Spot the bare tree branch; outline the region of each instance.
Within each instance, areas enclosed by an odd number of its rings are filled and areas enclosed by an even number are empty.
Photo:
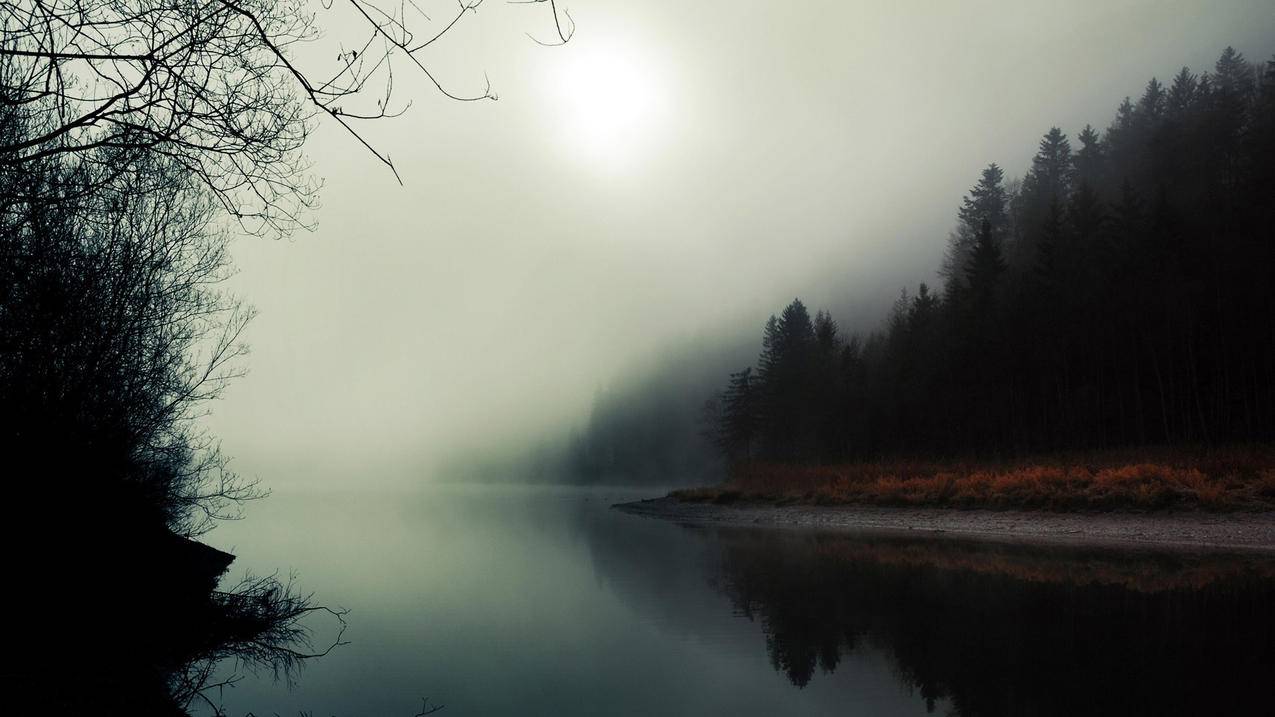
[[[395,101],[394,64],[406,60],[442,97],[465,102],[497,99],[485,74],[482,91],[469,93],[452,90],[430,66],[426,52],[479,9],[484,0],[463,0],[439,22],[414,2],[394,4],[360,0],[320,3],[320,11],[329,15],[339,8],[358,20],[362,38],[336,52],[336,66],[326,69],[312,58],[299,62],[295,50],[300,46],[314,47],[320,40],[316,13],[305,0],[21,0],[0,6],[0,63],[5,69],[0,105],[17,109],[45,130],[19,139],[0,136],[0,166],[15,166],[60,156],[93,162],[99,149],[143,149],[162,153],[188,169],[214,194],[225,212],[250,233],[280,237],[309,224],[308,214],[317,204],[318,186],[301,151],[316,119],[332,120],[402,182],[394,161],[363,134],[358,124],[401,115],[412,103]],[[569,13],[553,0],[529,0],[528,4],[548,3],[557,42],[566,43],[575,29]]]

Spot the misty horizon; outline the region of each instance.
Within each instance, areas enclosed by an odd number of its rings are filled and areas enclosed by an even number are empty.
[[[20,0],[0,4],[0,449],[19,521],[6,521],[12,587],[0,596],[17,629],[0,682],[20,713],[190,717],[268,714],[902,715],[1254,714],[1271,712],[1275,643],[1275,15],[1270,0],[666,3],[607,0],[222,0]],[[96,652],[70,665],[67,650],[84,644]]]
[[[317,230],[281,243],[237,240],[234,290],[260,311],[247,334],[249,375],[232,387],[209,421],[241,471],[264,476],[299,469],[339,477],[369,464],[392,465],[408,483],[452,455],[494,443],[534,442],[583,426],[593,398],[676,344],[753,340],[765,319],[797,296],[811,306],[830,309],[843,328],[864,332],[878,327],[901,288],[940,283],[936,275],[960,198],[990,161],[1021,178],[1039,136],[1054,125],[1073,137],[1086,123],[1105,129],[1122,97],[1139,95],[1150,76],[1166,81],[1182,66],[1207,70],[1225,46],[1259,59],[1272,54],[1272,20],[1263,3],[1144,3],[1088,5],[1040,15],[1036,7],[989,4],[925,10],[850,6],[765,18],[702,5],[680,11],[600,5],[573,9],[573,17],[590,29],[563,47],[548,49],[512,39],[526,31],[513,7],[476,16],[468,32],[488,38],[477,56],[460,36],[464,57],[444,55],[449,78],[462,85],[490,76],[500,101],[472,104],[425,98],[403,117],[375,124],[369,137],[401,167],[404,186],[347,136],[321,124],[308,153],[326,184]],[[571,71],[578,61],[608,69],[637,93],[620,107],[647,121],[606,119],[587,98],[605,73]],[[575,124],[591,119],[632,152],[599,150]],[[599,100],[617,102],[617,88],[605,88]]]

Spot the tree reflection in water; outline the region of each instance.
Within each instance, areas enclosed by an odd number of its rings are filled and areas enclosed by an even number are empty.
[[[1013,546],[976,542],[854,537],[831,534],[720,530],[722,561],[713,582],[743,616],[761,624],[771,662],[799,688],[808,685],[818,670],[831,674],[844,656],[865,647],[882,651],[895,665],[901,680],[918,691],[932,710],[937,700],[948,699],[959,715],[1196,714],[1256,714],[1271,709],[1269,686],[1275,683],[1275,562],[1266,556],[1213,555]]]

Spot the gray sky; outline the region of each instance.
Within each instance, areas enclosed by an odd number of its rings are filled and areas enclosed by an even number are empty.
[[[241,470],[274,486],[331,481],[390,483],[418,479],[431,459],[453,450],[556,429],[582,419],[595,390],[673,339],[725,329],[760,330],[761,322],[797,294],[814,307],[865,299],[865,316],[836,316],[845,324],[873,318],[903,284],[932,279],[960,198],[988,162],[998,161],[1011,177],[1022,174],[1041,134],[1056,123],[1072,137],[1087,121],[1104,130],[1124,95],[1137,95],[1152,74],[1166,81],[1183,65],[1207,70],[1228,43],[1256,61],[1275,52],[1275,8],[1269,0],[1028,2],[672,1],[565,0],[579,30],[567,47],[541,48],[522,33],[551,38],[544,7],[489,2],[447,37],[432,66],[453,90],[482,89],[484,71],[501,97],[498,102],[456,103],[439,96],[404,65],[395,75],[396,93],[415,102],[405,117],[369,126],[365,134],[395,159],[405,187],[346,135],[321,125],[307,150],[325,184],[317,231],[285,241],[239,239],[234,290],[261,312],[249,330],[248,376],[233,385],[207,422]]]

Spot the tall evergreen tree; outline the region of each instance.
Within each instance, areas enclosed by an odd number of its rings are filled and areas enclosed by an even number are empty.
[[[1062,256],[1064,252],[1064,233],[1063,214],[1059,201],[1053,201],[1050,205],[1049,211],[1041,227],[1040,240],[1037,247],[1037,256],[1034,268],[1036,274],[1047,287],[1054,290],[1062,280]]]
[[[1022,254],[1029,257],[1041,240],[1040,233],[1053,202],[1062,201],[1069,195],[1073,181],[1073,161],[1069,139],[1055,126],[1041,139],[1031,167],[1024,179],[1016,210],[1016,219],[1021,230]]]
[[[819,311],[813,322],[798,301],[768,323],[757,378],[764,383],[763,455],[770,460],[827,460],[897,453],[1003,453],[1187,441],[1213,443],[1275,440],[1275,285],[1270,276],[1275,250],[1269,235],[1275,213],[1275,59],[1260,69],[1229,48],[1210,74],[1181,70],[1167,89],[1152,79],[1136,104],[1126,97],[1105,134],[1088,127],[1078,134],[1078,152],[1057,127],[1044,135],[1018,192],[1007,187],[1000,167],[990,165],[960,204],[942,272],[947,284],[941,301],[922,284],[914,295],[903,290],[882,330],[841,343],[830,315]]]
[[[1070,142],[1065,134],[1057,127],[1053,127],[1040,141],[1038,151],[1032,162],[1032,167],[1028,175],[1035,186],[1033,190],[1040,197],[1048,201],[1055,197],[1064,198],[1069,194],[1072,183],[1072,162]]]
[[[1129,173],[1133,159],[1144,142],[1143,137],[1140,136],[1135,107],[1129,97],[1125,97],[1117,110],[1116,116],[1104,135],[1105,153],[1109,159],[1112,181],[1119,183],[1132,179]]]
[[[822,354],[831,354],[835,351],[838,341],[838,328],[837,324],[829,312],[821,310],[816,313],[814,324],[814,334],[817,347]]]
[[[977,239],[965,268],[966,279],[969,285],[971,294],[980,305],[987,306],[991,304],[1001,276],[1008,269],[1000,247],[995,239],[991,222],[985,219],[982,223]]]
[[[1086,185],[1095,190],[1101,189],[1105,180],[1104,171],[1105,160],[1100,134],[1090,125],[1086,125],[1078,135],[1082,147],[1073,155],[1073,176],[1077,184]]]
[[[958,210],[958,226],[950,239],[940,272],[947,283],[947,291],[957,292],[963,279],[963,272],[977,238],[978,232],[984,220],[989,221],[998,233],[997,239],[1003,243],[1008,225],[1009,198],[1004,182],[1003,170],[995,163],[991,163],[983,170],[977,183],[964,198],[962,205]]]
[[[1187,67],[1183,67],[1175,77],[1166,97],[1166,114],[1172,118],[1180,118],[1193,108],[1197,99],[1198,82],[1196,77]]]
[[[805,304],[794,298],[777,319],[773,316],[767,324],[758,374],[762,389],[761,412],[765,452],[774,457],[790,457],[803,455],[810,449],[812,420],[809,409],[815,383],[812,373],[815,341],[815,328]]]
[[[1106,213],[1102,201],[1089,184],[1081,182],[1068,201],[1067,210],[1067,222],[1077,241],[1078,250],[1084,251],[1092,248],[1092,242],[1100,235],[1106,219]]]
[[[751,367],[738,372],[732,373],[727,387],[722,396],[722,425],[718,433],[723,448],[728,456],[733,460],[749,461],[753,457],[755,439],[758,429],[758,420],[759,402]]]
[[[1153,127],[1163,117],[1167,104],[1167,95],[1162,85],[1156,78],[1152,78],[1147,85],[1137,105],[1137,116],[1139,122],[1148,127]]]
[[[1004,171],[995,163],[991,163],[983,170],[978,182],[964,199],[958,213],[959,221],[975,235],[985,220],[992,223],[993,227],[1004,226],[1007,212],[1007,197],[1004,185]]]
[[[920,283],[917,293],[909,309],[908,318],[908,328],[914,334],[925,330],[938,315],[940,304],[937,296],[931,293],[926,283]]]
[[[1232,96],[1240,100],[1246,100],[1252,97],[1256,84],[1256,73],[1253,66],[1238,52],[1232,47],[1228,46],[1223,52],[1216,63],[1214,73],[1214,86],[1216,91]]]

